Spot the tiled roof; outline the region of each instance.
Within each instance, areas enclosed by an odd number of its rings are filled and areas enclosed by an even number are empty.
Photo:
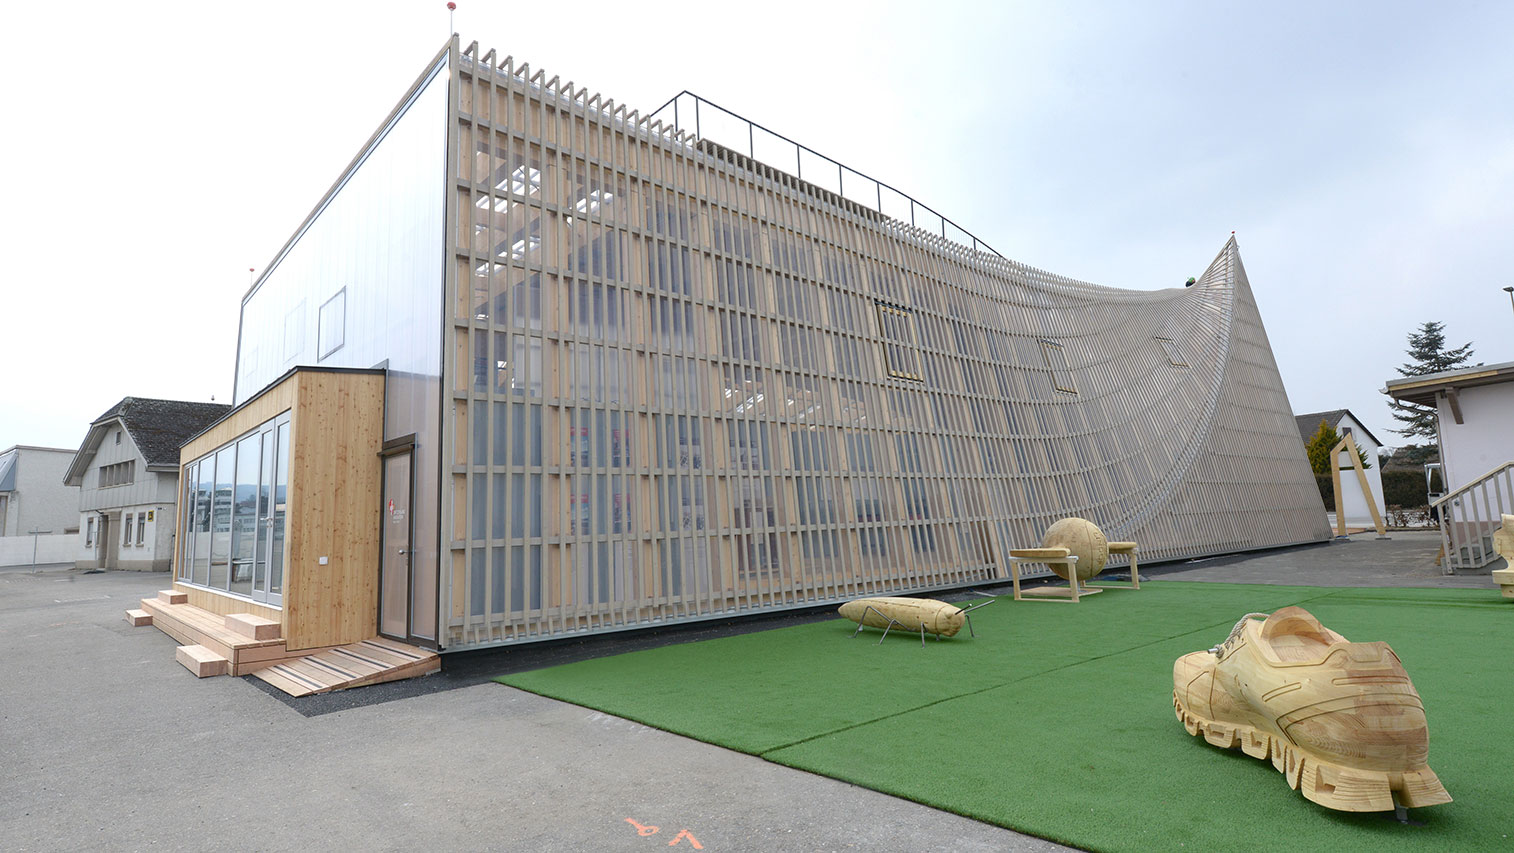
[[[94,425],[117,417],[122,421],[149,466],[162,465],[176,466],[179,461],[179,449],[183,442],[229,411],[231,407],[226,404],[194,402],[132,397],[125,397],[95,420]]]
[[[1312,413],[1295,415],[1296,424],[1302,441],[1307,444],[1316,434],[1322,421],[1328,423],[1332,429],[1339,429],[1339,422],[1343,416],[1350,414],[1349,409],[1341,409]],[[1362,432],[1378,446],[1383,446],[1353,414],[1352,417],[1361,427]]]

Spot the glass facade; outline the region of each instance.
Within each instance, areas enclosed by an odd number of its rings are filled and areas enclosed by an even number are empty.
[[[441,480],[441,374],[448,90],[446,58],[429,69],[357,163],[298,232],[243,301],[235,399],[240,405],[296,365],[369,368],[386,366],[385,439],[414,436],[416,465],[415,502],[423,511],[414,513],[413,569],[415,573],[412,636],[435,639],[439,531],[436,511]]]
[[[234,594],[273,606],[282,605],[286,509],[290,444],[290,418],[287,412],[184,466],[179,525],[180,546],[177,579],[181,582]]]
[[[466,51],[458,64],[446,331],[444,528],[450,541],[442,578],[442,646],[453,649],[844,599],[864,594],[948,587],[1003,577],[1006,549],[1034,544],[1056,518],[1081,514],[1155,558],[1316,539],[1328,535],[1287,402],[1232,241],[1196,287],[1139,294],[1071,281],[947,242],[704,141],[674,135],[598,97],[512,65],[486,66]]]

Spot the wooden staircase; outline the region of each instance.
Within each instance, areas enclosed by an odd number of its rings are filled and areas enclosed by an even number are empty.
[[[133,626],[154,626],[182,644],[176,652],[176,659],[198,677],[254,675],[295,697],[420,676],[440,670],[440,656],[433,652],[379,637],[345,646],[289,651],[280,635],[280,623],[251,614],[218,615],[187,603],[187,594],[167,589],[154,598],[141,600],[141,609],[126,610],[126,618]]]

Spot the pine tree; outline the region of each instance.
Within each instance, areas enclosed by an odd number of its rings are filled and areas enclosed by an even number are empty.
[[[1427,320],[1416,333],[1409,333],[1407,354],[1414,360],[1397,368],[1401,376],[1420,376],[1459,368],[1467,365],[1472,356],[1471,341],[1454,349],[1445,349],[1444,323]],[[1389,404],[1394,418],[1406,425],[1394,431],[1407,437],[1421,436],[1434,440],[1438,440],[1438,425],[1435,409],[1390,399]]]
[[[1331,475],[1330,452],[1341,440],[1336,430],[1327,421],[1322,420],[1319,428],[1306,445],[1306,453],[1314,473],[1320,476],[1327,476]],[[1357,452],[1365,470],[1371,468],[1371,464],[1364,450],[1358,447]],[[1349,462],[1343,462],[1342,467],[1349,467]]]

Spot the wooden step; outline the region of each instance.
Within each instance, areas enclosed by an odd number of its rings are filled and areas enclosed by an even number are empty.
[[[440,669],[440,657],[433,652],[382,638],[373,639],[277,662],[252,672],[254,676],[271,684],[293,696],[302,696],[426,675]]]
[[[229,671],[229,660],[202,645],[184,645],[176,649],[176,659],[199,678],[222,675]]]
[[[157,598],[141,600],[142,609],[153,617],[152,625],[184,645],[202,645],[231,662],[231,675],[245,675],[258,668],[287,657],[298,656],[287,651],[282,640],[278,638],[259,640],[235,632],[227,628],[225,617],[188,604],[170,605]]]
[[[169,590],[160,590],[157,595],[158,600],[166,604],[187,604],[188,600],[188,594],[171,589]]]
[[[235,633],[254,640],[275,640],[281,637],[281,626],[279,622],[248,613],[238,613],[225,616],[224,624],[227,629]]]
[[[133,627],[151,626],[153,623],[153,618],[151,614],[144,610],[138,609],[129,609],[125,611],[126,619]]]

